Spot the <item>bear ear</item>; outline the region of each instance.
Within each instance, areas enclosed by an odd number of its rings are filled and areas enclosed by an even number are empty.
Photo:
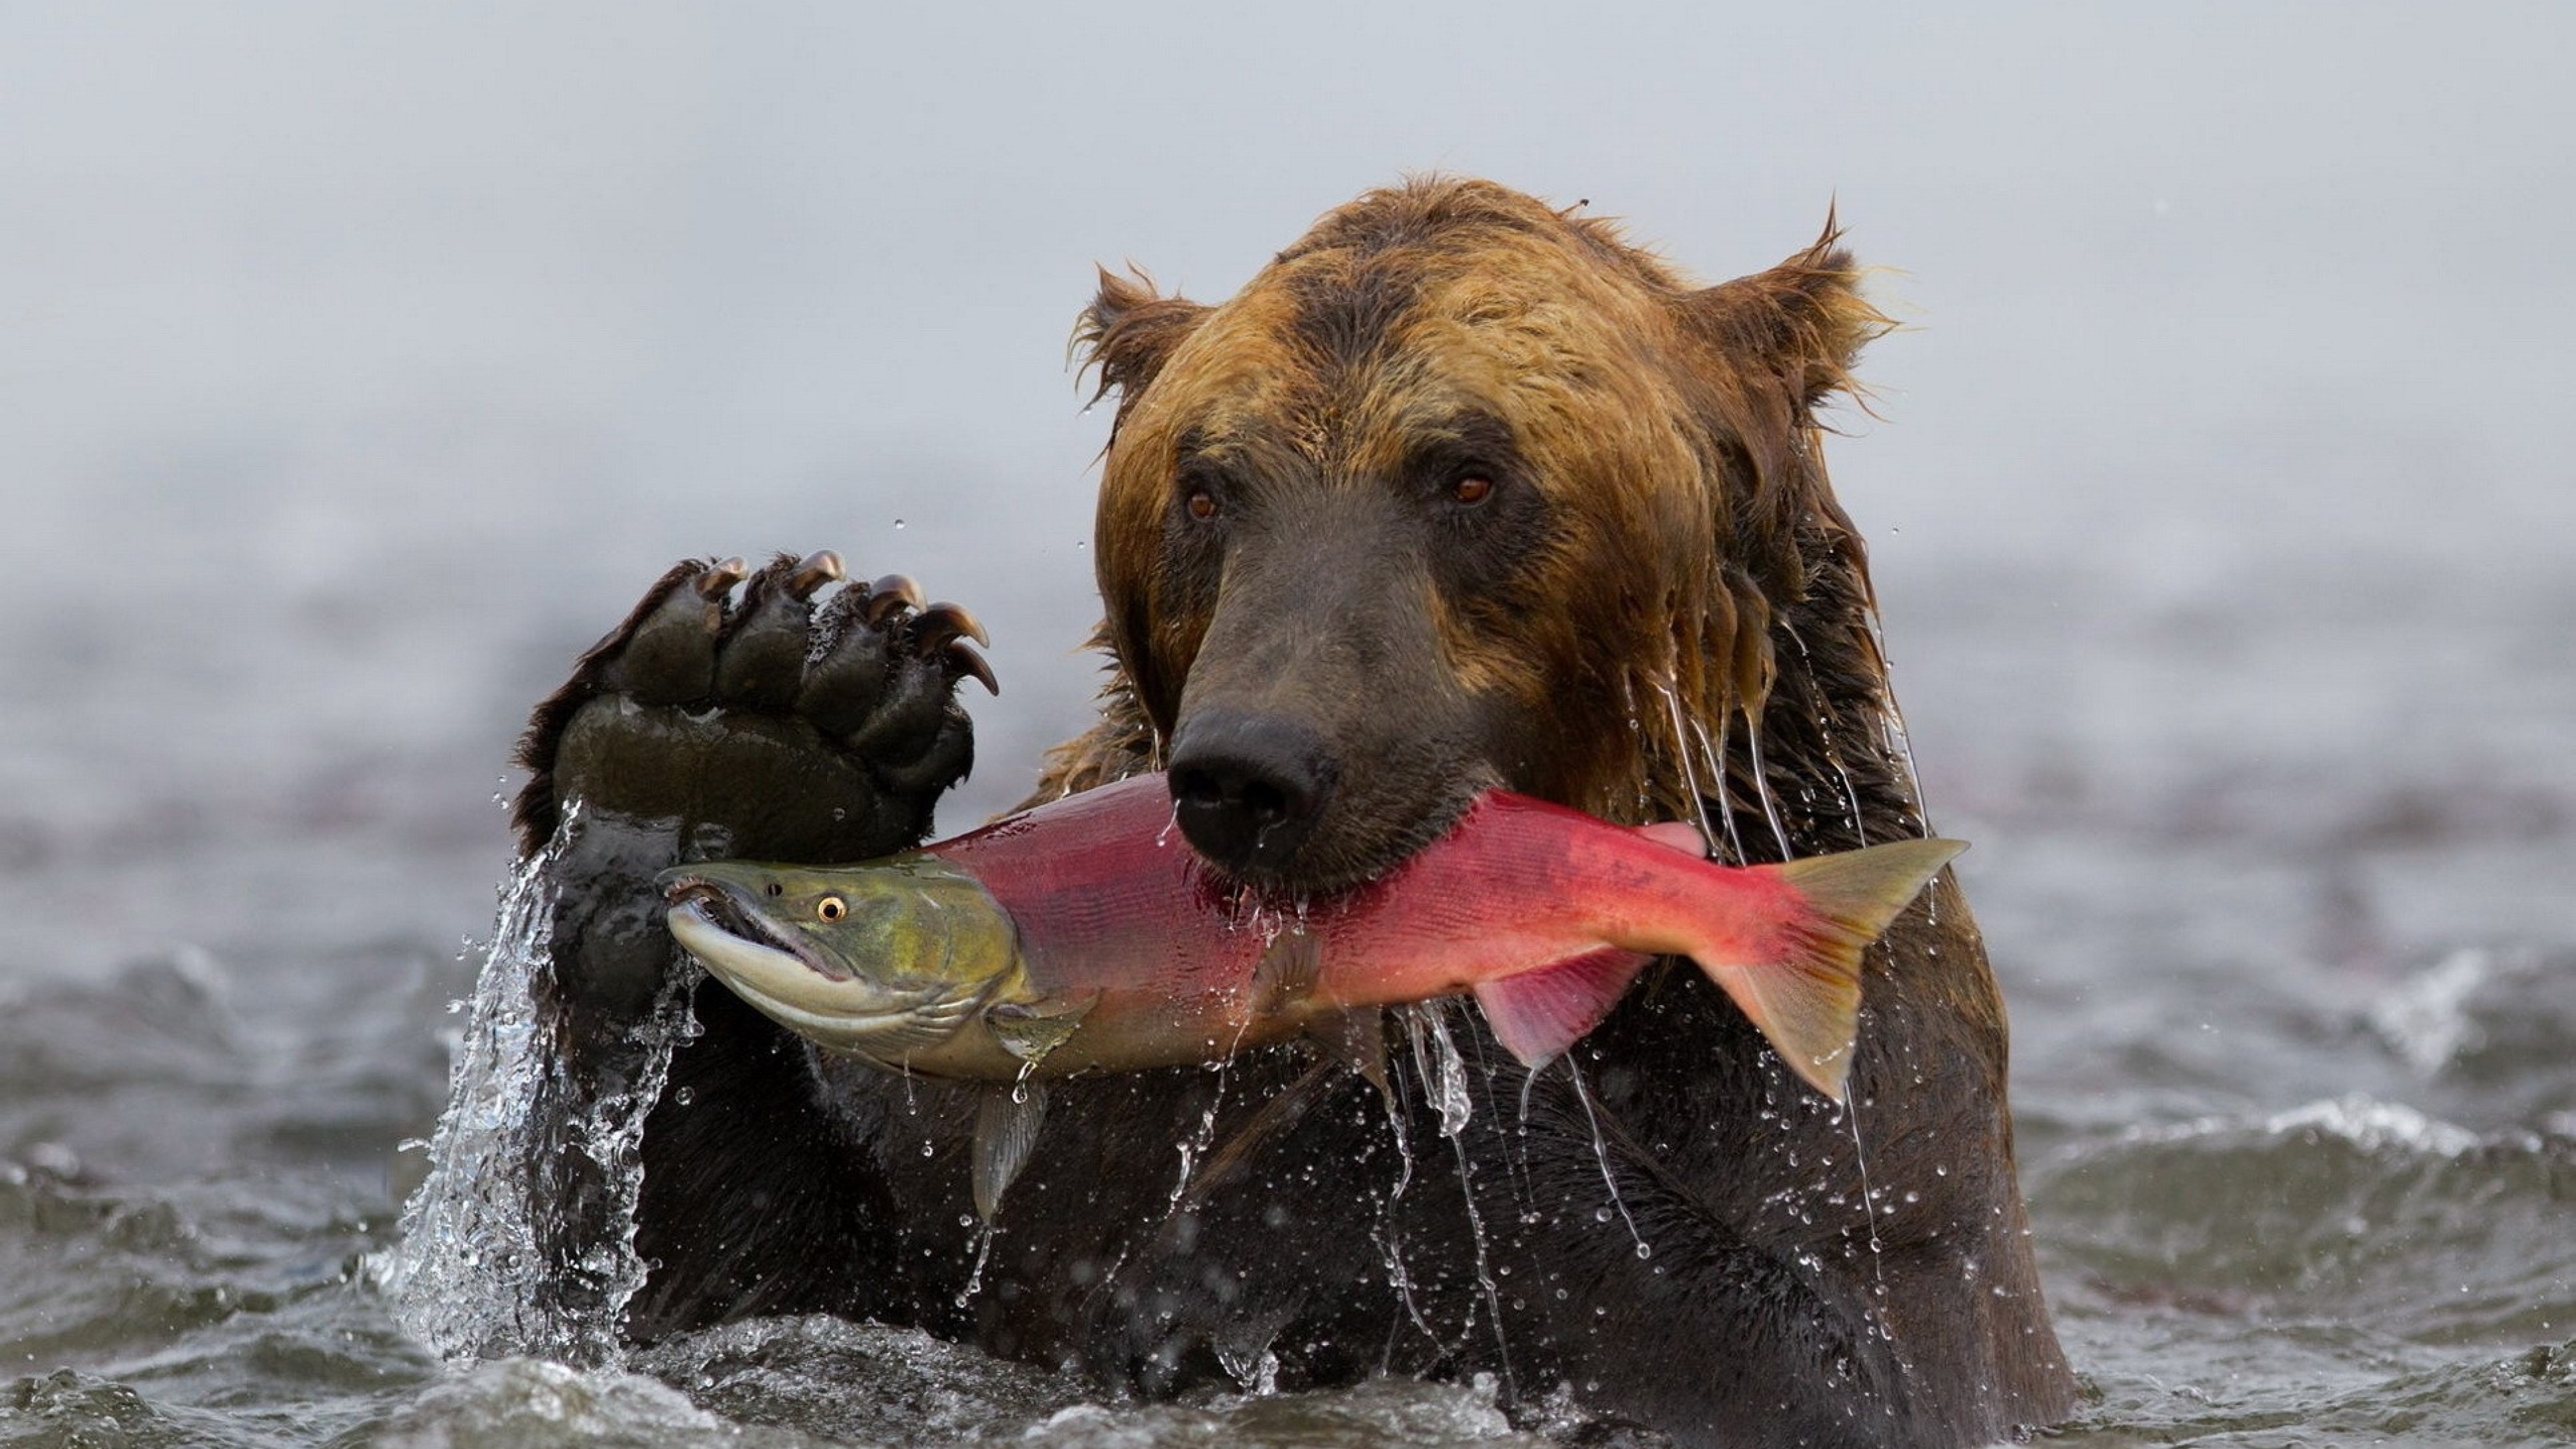
[[[1772,393],[1774,405],[1785,401],[1803,423],[1806,414],[1832,392],[1855,390],[1851,369],[1864,345],[1892,329],[1896,323],[1860,296],[1857,267],[1840,244],[1841,228],[1830,210],[1823,232],[1813,244],[1769,270],[1691,293],[1682,300],[1686,323],[1745,390]]]
[[[1079,318],[1071,345],[1083,356],[1085,369],[1097,369],[1099,380],[1092,402],[1115,390],[1121,397],[1121,411],[1146,388],[1172,353],[1211,309],[1183,298],[1160,296],[1144,273],[1133,270],[1124,278],[1100,267],[1098,293]]]

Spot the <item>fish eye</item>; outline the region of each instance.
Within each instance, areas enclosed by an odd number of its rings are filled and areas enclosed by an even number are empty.
[[[821,920],[827,923],[837,922],[847,914],[847,905],[843,898],[835,895],[822,898],[817,907],[817,913]]]

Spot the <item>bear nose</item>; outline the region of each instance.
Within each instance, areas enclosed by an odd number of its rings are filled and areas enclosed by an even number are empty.
[[[1332,789],[1335,773],[1322,735],[1304,725],[1273,716],[1208,711],[1192,717],[1176,733],[1168,772],[1178,823],[1193,847],[1207,860],[1234,874],[1282,872],[1310,834]]]

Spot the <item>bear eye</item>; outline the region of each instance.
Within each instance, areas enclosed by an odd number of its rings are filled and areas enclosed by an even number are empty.
[[[1192,520],[1204,522],[1214,519],[1219,511],[1217,500],[1207,488],[1201,487],[1192,490],[1186,498],[1185,507]]]
[[[1471,506],[1484,502],[1493,492],[1495,485],[1491,478],[1482,474],[1472,473],[1458,477],[1451,485],[1451,498],[1460,505]]]
[[[847,913],[846,901],[837,896],[826,896],[818,903],[817,912],[820,919],[827,923],[839,922]]]

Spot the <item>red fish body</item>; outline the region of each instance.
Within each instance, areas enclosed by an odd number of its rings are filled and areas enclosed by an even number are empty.
[[[1108,785],[877,865],[832,869],[712,866],[676,872],[674,931],[739,989],[745,983],[709,952],[706,920],[684,921],[688,889],[716,895],[724,871],[770,872],[757,891],[735,885],[735,910],[822,975],[859,987],[895,975],[953,983],[944,1008],[960,1030],[945,1039],[900,1042],[898,1054],[808,1029],[817,1013],[875,1024],[889,1013],[882,999],[842,1009],[812,991],[793,995],[808,1020],[782,1019],[829,1045],[927,1075],[990,1079],[1215,1061],[1241,1048],[1323,1029],[1350,1011],[1474,993],[1504,1045],[1531,1064],[1548,1059],[1599,1021],[1646,959],[1666,953],[1692,956],[1748,1013],[1805,1079],[1838,1097],[1858,1001],[1858,953],[1959,847],[1951,841],[1912,841],[1777,866],[1730,868],[1702,859],[1688,826],[1623,827],[1524,796],[1486,792],[1447,833],[1380,879],[1307,903],[1259,901],[1210,872],[1174,827],[1165,780],[1157,774]],[[880,940],[859,937],[870,903],[892,891],[925,894],[943,870],[967,877],[1008,921],[1011,962],[988,944],[958,944],[976,914],[974,893]],[[801,921],[826,894],[851,916]],[[996,1040],[961,1028],[978,1008],[1001,1035]]]
[[[1489,791],[1442,837],[1378,880],[1311,902],[1260,901],[1209,871],[1175,829],[1166,782],[1158,774],[1104,786],[919,851],[860,866],[826,868],[722,862],[666,872],[673,935],[746,1001],[823,1048],[916,1075],[995,1083],[977,1130],[976,1201],[988,1216],[1030,1147],[1050,1077],[1222,1060],[1247,1047],[1303,1035],[1366,1052],[1377,1008],[1469,992],[1478,998],[1499,1041],[1529,1066],[1547,1061],[1596,1025],[1653,955],[1686,954],[1735,1000],[1799,1076],[1839,1100],[1857,1025],[1860,953],[1959,848],[1955,841],[1914,840],[1772,866],[1729,868],[1703,859],[1697,833],[1683,826],[1624,827],[1529,798]]]
[[[1171,795],[1159,774],[1114,783],[927,849],[974,876],[1018,925],[1031,983],[1050,996],[1100,998],[1081,1035],[1126,1036],[1121,1020],[1164,1034],[1191,1018],[1200,1029],[1182,1054],[1192,1061],[1220,1053],[1204,1049],[1294,1036],[1322,1012],[1417,1002],[1459,993],[1478,993],[1505,1045],[1527,1060],[1543,1060],[1592,1025],[1652,954],[1704,951],[1749,967],[1781,955],[1783,927],[1801,912],[1800,894],[1772,869],[1735,870],[1694,859],[1663,838],[1520,795],[1484,793],[1448,833],[1374,882],[1304,905],[1257,902],[1208,871],[1172,824]]]

